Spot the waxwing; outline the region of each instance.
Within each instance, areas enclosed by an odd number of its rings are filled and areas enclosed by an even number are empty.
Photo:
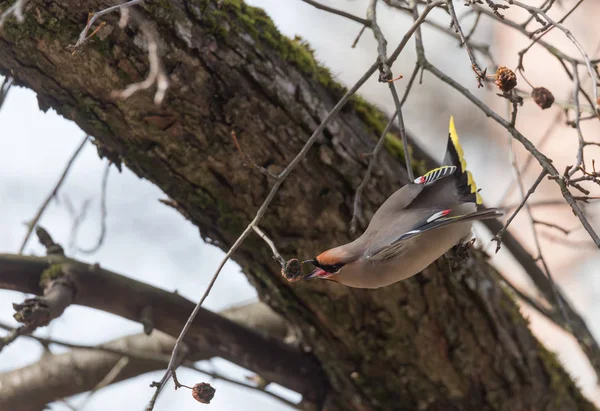
[[[496,209],[485,209],[481,207],[481,199],[471,173],[467,170],[463,152],[451,116],[446,156],[442,166],[432,170],[399,189],[387,199],[375,213],[364,233],[354,241],[323,252],[309,262],[317,268],[303,279],[323,279],[332,280],[351,287],[364,288],[380,288],[408,278],[420,272],[454,246],[471,238],[472,221],[495,218],[503,214]]]

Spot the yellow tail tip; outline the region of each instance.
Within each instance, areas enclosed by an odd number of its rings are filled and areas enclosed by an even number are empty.
[[[467,169],[467,165],[466,161],[464,157],[464,152],[460,144],[459,137],[457,133],[453,116],[450,116],[449,127],[449,135],[453,145],[458,155],[460,163],[461,171],[463,173],[467,173],[467,183],[472,193],[476,193],[476,203],[481,205],[482,201],[481,196],[479,195],[476,184],[472,175]]]

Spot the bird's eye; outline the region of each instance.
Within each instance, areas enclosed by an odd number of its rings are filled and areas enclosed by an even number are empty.
[[[322,265],[318,268],[320,268],[325,271],[332,274],[336,273],[345,265],[343,264],[336,264],[334,265]]]
[[[328,273],[333,274],[337,273],[345,264],[342,263],[333,265],[328,265],[319,263],[319,262],[316,258],[312,260],[307,260],[314,266],[319,268]]]

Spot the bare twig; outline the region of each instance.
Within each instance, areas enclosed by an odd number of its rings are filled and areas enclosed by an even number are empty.
[[[92,254],[99,250],[103,243],[106,235],[106,227],[107,209],[106,204],[107,182],[111,164],[112,163],[108,162],[104,170],[102,181],[100,200],[100,232],[97,240],[95,245],[90,248],[89,249],[76,247],[76,251],[80,252],[84,254]]]
[[[417,11],[415,6],[414,11],[418,15],[413,23],[409,28],[406,33],[403,37],[399,44],[390,56],[387,63],[390,67],[395,61],[398,57],[408,41],[412,36],[420,27],[424,23],[427,16],[434,8],[439,7],[447,3],[444,1],[437,1],[426,4],[427,5],[419,15]]]
[[[304,2],[318,9],[337,15],[344,17],[348,19],[364,25],[365,26],[370,26],[369,21],[353,15],[342,10],[336,9],[322,4],[312,0],[301,0]]]
[[[532,34],[532,36],[537,34],[541,32],[541,34],[535,38],[528,46],[518,52],[519,58],[518,67],[521,68],[523,67],[523,56],[530,50],[532,46],[536,43],[544,36],[554,28],[557,27],[554,25],[546,25],[548,26],[543,26]],[[561,24],[582,4],[584,0],[579,0],[570,10],[567,14],[560,19],[558,23]]]
[[[273,241],[257,226],[253,226],[253,230],[268,244],[271,249],[273,254],[273,258],[281,265],[282,269],[285,269],[286,261],[281,255],[278,251]]]
[[[130,19],[135,20],[147,43],[149,64],[149,72],[145,80],[128,85],[125,89],[112,92],[113,97],[121,99],[126,99],[139,91],[148,89],[156,83],[156,92],[154,98],[154,103],[159,106],[162,102],[169,85],[168,77],[165,72],[159,55],[159,38],[155,28],[147,20],[136,14],[134,14],[130,8],[143,2],[143,0],[130,0],[128,2],[109,7],[93,14],[88,20],[88,22],[80,34],[77,42],[69,48],[75,51],[82,47],[97,31],[88,36],[89,31],[98,18],[117,10],[121,11],[121,18],[119,22],[119,27],[124,28]]]
[[[92,14],[87,23],[84,29],[80,34],[77,42],[74,47],[79,47],[85,43],[91,36],[88,36],[88,32],[96,21],[99,18],[114,11],[121,10],[121,11],[125,10],[129,7],[139,4],[143,2],[143,0],[131,0],[125,3],[112,6]]]
[[[0,353],[3,349],[3,348],[15,341],[18,337],[23,336],[27,336],[33,332],[37,327],[30,325],[25,325],[15,329],[11,328],[9,333],[5,336],[0,339]]]
[[[414,176],[411,164],[409,147],[402,112],[402,108],[397,93],[394,82],[394,77],[387,60],[387,42],[377,22],[376,12],[377,0],[370,0],[369,6],[367,12],[367,18],[371,23],[371,28],[378,45],[378,57],[380,64],[380,73],[379,82],[387,82],[396,108],[395,116],[397,117],[400,134],[403,144],[406,168],[408,176],[410,181],[414,180]],[[398,53],[402,50],[397,49]],[[352,223],[351,228],[352,231]]]
[[[368,26],[362,26],[362,27],[357,36],[352,44],[351,48],[355,48],[367,27]]]
[[[382,82],[390,80],[394,77],[387,62],[387,41],[384,36],[382,31],[377,22],[376,12],[376,8],[378,0],[370,0],[367,12],[367,19],[370,23],[370,26],[378,45],[377,49],[379,62],[380,62],[380,76],[379,80]]]
[[[377,157],[383,146],[387,135],[395,120],[397,113],[393,113],[395,114],[390,118],[375,147],[370,155],[370,161],[362,181],[361,182],[355,191],[354,203],[353,204],[353,213],[350,225],[350,234],[355,234],[357,227],[357,220],[361,211],[362,193],[369,179],[375,164]]]
[[[455,12],[454,6],[452,1],[448,1],[447,6],[449,11],[452,19],[452,24],[459,35],[461,40],[461,46],[464,46],[471,62],[471,66],[476,75],[478,87],[482,87],[485,81],[486,75],[486,70],[482,70],[477,62],[476,58],[472,51],[468,41],[468,38],[464,36],[462,28],[458,19]],[[479,12],[478,19],[479,19],[480,14]]]
[[[112,384],[129,364],[130,362],[130,357],[126,356],[122,356],[111,369],[97,385],[89,391],[84,399],[77,409],[84,410],[86,405],[87,405],[96,392],[105,387]]]
[[[564,323],[568,325],[569,329],[573,329],[569,315],[566,309],[566,303],[563,299],[553,278],[547,262],[544,257],[536,225],[536,222],[533,216],[530,204],[527,202],[527,198],[531,195],[545,174],[544,170],[537,181],[534,184],[530,190],[526,193],[518,162],[514,153],[512,136],[508,133],[509,145],[509,151],[513,168],[516,174],[516,180],[523,199],[522,202],[527,212],[537,252],[537,256],[536,261],[540,261],[544,269],[547,278],[551,286],[553,298],[549,301],[554,301],[564,319]],[[514,127],[516,124],[517,111],[518,105],[513,103],[514,110],[513,111],[510,124]],[[501,235],[505,232],[507,225],[493,238],[498,242],[496,252],[498,252],[501,240]],[[517,208],[511,217],[510,222],[516,215],[520,208]]]
[[[154,103],[159,106],[162,102],[169,86],[169,81],[159,56],[159,50],[158,35],[155,29],[149,22],[144,19],[137,17],[139,28],[146,39],[148,50],[149,67],[149,72],[145,80],[140,82],[131,84],[121,91],[114,91],[112,96],[122,99],[126,99],[141,90],[145,90],[156,84],[156,92],[154,98]]]
[[[400,103],[398,95],[395,86],[393,82],[388,83],[396,109],[397,116],[399,129],[401,137],[403,144],[405,163],[409,181],[413,181],[415,179],[410,157],[410,151],[408,143],[408,137],[405,128],[402,112],[402,104]]]
[[[0,16],[0,27],[1,29],[5,21],[9,16],[13,15],[19,24],[24,22],[24,9],[28,2],[28,0],[16,0],[14,4],[7,8]]]
[[[595,108],[597,108],[598,96],[598,81],[592,66],[592,62],[583,48],[576,38],[572,34],[572,33],[561,24],[550,18],[543,9],[536,7],[527,5],[517,0],[503,0],[508,3],[516,5],[528,11],[537,16],[541,16],[546,22],[562,31],[565,35],[577,48],[582,56],[585,65],[588,71],[589,76],[592,81],[592,87],[593,99],[595,103]]]
[[[77,237],[77,233],[80,227],[80,226],[87,216],[87,213],[92,202],[90,198],[84,200],[79,210],[78,211],[71,201],[68,196],[64,195],[59,198],[64,204],[66,208],[72,219],[71,227],[68,245],[68,249],[70,253],[75,251],[75,245]]]
[[[0,109],[1,109],[11,88],[13,82],[13,78],[9,76],[6,76],[0,86]]]
[[[500,249],[502,241],[502,236],[519,212],[526,204],[530,196],[534,193],[538,186],[543,180],[547,173],[544,169],[539,175],[536,180],[527,192],[523,197],[519,205],[516,209],[511,215],[508,219],[503,228],[494,236],[493,241],[497,242],[496,252],[498,252]]]
[[[558,225],[557,224],[544,221],[537,220],[533,220],[534,225],[539,225],[551,228],[553,228],[562,232],[566,235],[570,234],[572,230],[568,229],[565,229],[565,228]]]
[[[67,175],[71,167],[90,137],[86,135],[76,150],[71,157],[57,182],[50,193],[46,198],[31,221],[27,223],[28,229],[25,237],[19,250],[19,254],[22,254],[32,233],[34,228],[35,228],[50,202],[57,194]]]
[[[536,147],[541,150],[546,143],[553,134],[556,128],[562,117],[562,112],[558,112],[555,116],[553,120],[544,133],[541,139],[536,142]],[[507,200],[517,186],[517,182],[515,178],[507,188],[503,194],[498,202],[499,205],[503,205]],[[519,173],[523,174],[527,171],[534,160],[534,156],[528,156],[521,168],[520,167]],[[510,206],[506,208],[515,208]]]
[[[237,134],[235,131],[231,131],[231,135],[235,145],[237,149],[242,156],[246,158],[246,159],[252,166],[258,170],[263,174],[270,178],[277,178],[277,176],[268,170],[263,167],[256,164],[252,158],[242,150],[237,138]]]
[[[572,195],[567,188],[567,182],[564,177],[556,169],[550,160],[535,147],[528,139],[506,120],[500,116],[475,96],[471,92],[428,62],[422,63],[427,70],[462,94],[483,112],[510,132],[512,136],[522,144],[526,150],[530,152],[536,159],[551,179],[555,180],[561,189],[561,193],[596,245],[600,249],[600,238],[591,225]]]

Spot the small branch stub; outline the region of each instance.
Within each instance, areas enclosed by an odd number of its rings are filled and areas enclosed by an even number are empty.
[[[543,87],[537,87],[532,90],[531,95],[534,101],[538,106],[544,110],[552,106],[555,100],[553,94],[547,89]]]
[[[199,383],[194,385],[192,389],[192,395],[195,400],[201,403],[206,404],[210,404],[210,402],[214,397],[216,390],[208,383]]]
[[[513,89],[517,84],[517,78],[514,72],[510,69],[504,66],[498,68],[496,74],[496,78],[495,82],[498,87],[502,92],[506,93]]]
[[[49,233],[41,226],[37,226],[35,230],[39,241],[46,249],[47,255],[64,255],[64,250],[62,246],[54,241]]]

